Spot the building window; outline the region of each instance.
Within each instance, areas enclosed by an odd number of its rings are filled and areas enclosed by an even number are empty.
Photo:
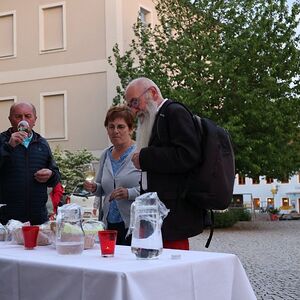
[[[51,52],[62,51],[66,50],[66,6],[64,2],[47,5],[39,6],[39,37],[40,53],[46,53]]]
[[[266,183],[268,184],[272,184],[274,181],[274,179],[270,177],[267,176],[266,179]]]
[[[41,93],[40,103],[41,125],[41,133],[46,139],[51,140],[58,140],[67,139],[67,95],[65,91],[61,92]]]
[[[282,207],[285,208],[289,208],[289,198],[282,198]]]
[[[8,119],[10,107],[16,102],[17,98],[16,96],[12,96],[10,97],[0,97],[0,128],[5,130],[11,126],[9,121]]]
[[[289,183],[289,178],[286,176],[280,180],[282,184],[283,183]]]
[[[142,7],[140,7],[139,13],[139,17],[142,23],[146,26],[152,23],[151,20],[151,15],[150,11]]]
[[[260,182],[260,180],[258,176],[253,178],[252,179],[252,184],[259,184]]]
[[[237,194],[233,195],[231,204],[229,205],[232,207],[243,207],[243,195],[241,194]]]
[[[238,175],[238,184],[241,185],[245,185],[245,177],[241,175]]]
[[[259,209],[260,207],[260,198],[253,198],[254,209]]]
[[[267,208],[274,208],[274,199],[272,198],[267,198]]]
[[[16,57],[16,12],[14,11],[9,11],[11,12],[0,13],[0,59],[5,59],[9,58]]]

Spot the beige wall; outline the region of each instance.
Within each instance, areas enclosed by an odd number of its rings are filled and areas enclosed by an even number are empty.
[[[41,93],[66,91],[67,111],[67,139],[50,141],[52,146],[60,145],[64,149],[74,150],[79,149],[86,148],[92,151],[102,149],[107,146],[107,137],[104,129],[103,122],[107,107],[102,95],[106,95],[106,76],[103,72],[97,74],[89,74],[82,76],[74,76],[66,77],[62,80],[56,78],[44,80],[38,80],[12,84],[1,87],[1,91],[8,95],[14,95],[18,101],[26,101],[30,100],[37,108],[37,114],[38,118],[34,129],[44,135],[41,131],[41,124],[43,116],[40,110]],[[9,112],[9,108],[7,104],[5,114],[5,122],[0,128],[1,132],[5,130],[9,127],[9,122],[7,118]],[[55,123],[55,113],[52,116],[53,123]],[[5,110],[3,106],[1,113]]]
[[[0,11],[6,11],[15,10],[17,23],[17,57],[14,59],[1,60],[1,70],[8,70],[29,69],[51,65],[68,64],[106,58],[105,29],[105,1],[101,0],[72,0],[66,1],[45,0],[41,1],[37,0],[19,0],[15,1],[5,0],[0,0]],[[43,5],[54,3],[61,3],[65,1],[66,10],[66,38],[67,42],[66,51],[56,52],[44,54],[39,54],[39,7]]]
[[[107,58],[112,55],[112,47],[118,42],[121,51],[125,51],[133,36],[132,25],[136,20],[140,6],[154,14],[152,0],[56,0],[0,0],[0,14],[13,11],[15,15],[16,51],[16,57],[0,59],[0,131],[6,130],[10,126],[7,117],[10,104],[14,101],[29,100],[37,107],[38,119],[35,130],[46,136],[50,132],[64,132],[64,137],[48,139],[53,148],[59,145],[61,149],[76,150],[86,148],[98,156],[109,143],[103,123],[106,112],[116,93],[116,86],[119,82],[116,72],[107,62]],[[54,51],[41,51],[41,42],[44,38],[45,44],[52,44],[46,38],[61,31],[57,38],[64,42],[65,48]],[[48,20],[48,13],[47,6],[53,4],[58,5],[57,11],[65,12],[65,18],[61,19],[59,14],[51,15]],[[55,121],[55,103],[57,103],[57,118]],[[44,99],[54,101],[45,105]],[[63,35],[62,24],[65,24],[65,35]],[[58,22],[50,27],[52,20]],[[50,97],[57,92],[62,94]],[[53,121],[52,126],[50,121],[53,114]],[[43,22],[41,16],[45,18]]]

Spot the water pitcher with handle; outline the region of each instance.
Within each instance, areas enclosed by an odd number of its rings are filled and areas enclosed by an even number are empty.
[[[130,225],[129,231],[132,233],[131,249],[138,259],[150,259],[157,258],[161,254],[163,247],[162,242],[161,227],[164,219],[167,215],[169,210],[165,206],[159,199],[156,193],[145,193],[135,199],[131,206]]]

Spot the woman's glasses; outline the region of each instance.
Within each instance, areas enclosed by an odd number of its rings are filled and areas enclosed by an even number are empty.
[[[131,108],[138,109],[140,103],[140,99],[149,89],[148,87],[139,97],[131,98],[131,99],[127,104],[128,107]]]
[[[121,131],[127,128],[127,126],[122,124],[119,124],[115,126],[114,124],[110,124],[106,127],[111,131],[112,131],[116,130]]]

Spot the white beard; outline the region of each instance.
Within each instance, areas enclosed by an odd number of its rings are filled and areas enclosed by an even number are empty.
[[[147,111],[145,112],[141,112],[138,116],[137,136],[136,141],[137,147],[137,151],[140,151],[141,148],[147,147],[151,136],[151,134],[157,111],[157,107],[155,103],[154,102],[150,100],[147,104]]]

